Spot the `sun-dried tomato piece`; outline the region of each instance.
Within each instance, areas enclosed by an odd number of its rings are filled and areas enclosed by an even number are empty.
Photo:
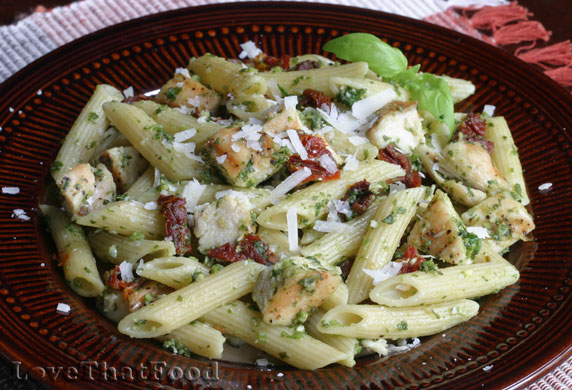
[[[296,71],[301,70],[305,70],[316,69],[320,67],[320,62],[311,60],[307,60],[299,63],[290,70],[292,70]]]
[[[335,172],[329,172],[318,160],[319,157],[326,154],[334,161],[335,161],[331,152],[327,149],[327,145],[323,138],[307,134],[298,134],[301,142],[308,154],[308,159],[302,160],[298,154],[295,154],[290,157],[286,165],[288,170],[294,172],[305,167],[311,169],[311,175],[301,184],[316,180],[325,181],[334,180],[340,178],[340,172],[337,168]]]
[[[421,264],[425,259],[418,254],[417,249],[413,246],[408,246],[402,258],[395,261],[403,263],[403,264],[398,274],[403,274],[418,271]]]
[[[171,238],[178,255],[184,255],[192,251],[191,236],[191,231],[188,225],[187,220],[186,199],[172,195],[162,196],[159,197],[157,202],[160,208],[162,214],[165,219],[166,236]]]
[[[406,172],[405,176],[393,179],[393,181],[401,181],[405,184],[407,188],[412,188],[421,186],[421,177],[418,172],[413,170],[411,162],[408,156],[400,152],[396,149],[394,145],[390,144],[385,148],[380,150],[378,155],[378,159],[394,164],[401,166]]]
[[[280,57],[276,57],[263,53],[252,59],[244,59],[243,63],[254,66],[257,70],[262,71],[269,71],[273,68],[278,66],[285,70],[289,70],[290,66],[290,56],[286,54]]]
[[[300,103],[299,103],[302,107],[306,107],[321,108],[324,104],[329,107],[332,103],[330,98],[322,92],[316,90],[310,89],[305,89],[302,94],[300,98]]]
[[[370,206],[374,199],[374,194],[369,190],[370,184],[366,179],[356,183],[349,187],[344,196],[340,199],[343,201],[348,201],[348,202],[353,213],[359,215],[363,214]],[[342,218],[346,218],[346,216],[342,214]]]
[[[246,258],[251,259],[261,264],[267,265],[276,263],[279,259],[270,249],[270,246],[266,243],[258,236],[253,234],[249,234],[239,241],[237,246],[241,254]]]
[[[458,129],[453,136],[452,141],[458,141],[461,137],[461,133],[463,140],[468,142],[481,144],[480,145],[491,154],[494,150],[494,143],[484,137],[486,129],[486,122],[482,120],[479,113],[469,113],[463,122],[460,124]]]
[[[346,280],[348,276],[355,261],[354,257],[347,259],[340,264],[339,266],[341,270],[341,275],[343,280]]]
[[[210,249],[207,253],[207,257],[227,263],[231,263],[244,260],[250,259],[264,265],[270,265],[276,263],[279,259],[270,249],[269,245],[264,242],[259,236],[252,234],[244,236],[244,238],[237,242],[236,246],[227,243],[216,248]]]

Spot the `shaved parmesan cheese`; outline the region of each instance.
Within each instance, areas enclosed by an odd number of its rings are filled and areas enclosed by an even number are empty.
[[[145,203],[144,208],[147,210],[156,210],[157,208],[157,203],[153,201],[152,201]]]
[[[431,137],[431,144],[436,151],[440,153],[442,150],[442,146],[437,135],[434,133],[432,133],[430,139]]]
[[[352,136],[348,138],[349,142],[354,145],[357,146],[361,145],[369,141],[368,140],[366,137],[358,136]]]
[[[404,190],[406,189],[406,185],[404,183],[400,182],[395,182],[397,183],[391,183],[389,186],[389,194],[391,194],[395,192]]]
[[[155,168],[154,173],[154,180],[153,187],[158,187],[161,183],[161,173],[159,169],[157,168]]]
[[[347,157],[345,162],[344,169],[344,170],[349,171],[355,171],[358,169],[359,165],[359,159],[358,161],[355,154],[352,156]]]
[[[308,154],[302,143],[296,130],[289,129],[286,132],[291,142],[293,147],[296,152],[300,157],[303,161],[308,159]]]
[[[366,339],[361,341],[361,343],[366,349],[370,350],[379,354],[379,356],[388,356],[389,353],[387,348],[388,344],[386,340],[382,338],[381,338],[377,340],[368,340]]]
[[[174,73],[177,74],[183,74],[181,75],[188,77],[186,78],[191,78],[191,76],[188,70],[189,69],[183,68],[177,68]]]
[[[196,135],[197,131],[193,128],[194,129],[188,129],[174,134],[174,141],[177,142],[181,143],[186,141],[190,139]]]
[[[231,145],[231,149],[236,153],[240,152],[241,148],[240,145],[234,143]]]
[[[14,209],[12,214],[11,217],[14,218],[24,221],[27,221],[31,219],[30,217],[26,215],[26,212],[22,209]]]
[[[338,170],[337,165],[333,159],[327,154],[324,154],[319,157],[318,158],[319,163],[320,161],[321,166],[325,168],[328,173],[333,174],[337,172]]]
[[[411,343],[407,343],[407,339],[400,339],[397,341],[397,345],[395,345],[389,344],[387,349],[389,355],[405,352],[420,345],[420,339],[418,338],[414,338]]]
[[[224,155],[218,156],[217,155],[216,160],[218,164],[222,164],[226,161],[227,157],[227,154],[222,154]]]
[[[215,194],[215,199],[218,200],[226,196],[232,197],[243,200],[251,209],[252,205],[250,202],[250,198],[255,195],[252,195],[240,191],[236,191],[234,190],[230,189],[228,190],[220,191]]]
[[[333,202],[337,211],[338,212],[347,216],[347,217],[351,217],[353,213],[351,209],[350,205],[348,201],[336,200]]]
[[[488,365],[486,366],[485,366],[481,369],[485,372],[489,372],[493,367],[493,365]]]
[[[134,97],[134,90],[132,86],[131,86],[124,90],[123,89],[123,94],[125,98],[129,98]]]
[[[19,193],[20,191],[19,187],[2,187],[2,194],[6,194],[15,195]]]
[[[194,180],[188,182],[183,189],[181,195],[186,201],[186,208],[188,212],[195,212],[198,202],[202,194],[206,188],[206,185],[199,183],[196,179],[192,179]]]
[[[545,193],[549,192],[552,188],[552,183],[544,183],[538,187],[538,189],[541,193]]]
[[[133,264],[125,261],[123,261],[119,266],[120,273],[122,282],[123,281],[130,282],[134,280],[133,269]]]
[[[153,96],[157,95],[160,91],[160,89],[156,89],[156,90],[149,91],[145,93],[144,92],[144,96]]]
[[[261,359],[257,359],[256,361],[256,365],[258,366],[265,367],[269,365],[269,361],[267,359],[263,358]]]
[[[257,47],[255,43],[250,40],[242,44],[240,44],[240,46],[243,50],[239,55],[239,59],[243,59],[247,57],[250,59],[253,59],[260,54],[262,54],[262,51],[258,48]]]
[[[286,217],[287,217],[287,229],[289,246],[289,250],[293,252],[298,252],[298,227],[297,212],[296,207],[292,207],[288,209]]]
[[[284,107],[286,110],[291,109],[295,109],[297,104],[298,104],[298,100],[297,96],[293,95],[292,96],[288,96],[284,97]]]
[[[203,159],[198,156],[194,154],[194,152],[196,147],[195,143],[191,142],[186,143],[174,142],[173,143],[173,147],[175,151],[182,153],[186,156],[192,159],[200,162],[203,163]]]
[[[492,117],[494,114],[496,107],[493,105],[485,105],[483,108],[483,113],[488,115]]]
[[[300,184],[305,180],[311,175],[311,170],[305,166],[303,169],[294,172],[281,183],[272,190],[270,194],[271,200],[273,204],[277,203],[281,197]]]
[[[365,273],[373,279],[373,285],[375,286],[381,282],[397,275],[401,269],[403,264],[399,262],[391,262],[379,270],[375,270],[363,269],[364,274]]]
[[[490,238],[489,232],[486,228],[477,226],[470,226],[465,229],[470,233],[471,233],[475,234],[478,238],[483,239]]]
[[[329,221],[325,221],[319,220],[315,222],[313,229],[319,232],[323,232],[327,233],[332,232],[340,232],[348,229],[349,228],[347,224],[341,222]]]
[[[56,309],[56,311],[57,313],[66,315],[70,313],[71,309],[71,308],[68,304],[62,303],[58,303]]]
[[[351,108],[353,116],[358,119],[367,119],[371,115],[384,106],[388,103],[395,99],[398,96],[393,88],[388,88],[383,91],[377,94],[367,98],[359,100],[353,104]]]

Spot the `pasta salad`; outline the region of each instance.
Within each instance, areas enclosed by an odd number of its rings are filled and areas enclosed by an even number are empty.
[[[134,338],[154,338],[174,353],[220,359],[226,345],[240,340],[294,367],[311,370],[337,363],[351,367],[362,349],[385,355],[419,345],[419,337],[436,334],[469,320],[480,311],[476,298],[494,293],[518,281],[519,271],[502,257],[516,241],[525,240],[534,227],[518,152],[505,118],[494,115],[494,107],[485,106],[482,112],[456,113],[453,106],[476,91],[471,81],[421,72],[418,65],[410,66],[402,52],[370,34],[353,33],[328,41],[322,49],[337,60],[314,54],[274,57],[262,52],[253,42],[245,42],[239,59],[227,59],[208,54],[193,58],[155,93],[135,95],[132,87],[122,91],[111,85],[98,85],[68,134],[51,168],[57,202],[40,204],[58,251],[65,278],[77,295],[96,298],[103,315],[118,323],[119,332]]]

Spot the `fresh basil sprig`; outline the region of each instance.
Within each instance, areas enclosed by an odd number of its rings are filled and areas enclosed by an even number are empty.
[[[407,68],[407,59],[399,49],[392,47],[372,34],[362,33],[352,33],[329,41],[323,47],[324,51],[331,52],[341,59],[353,62],[360,61],[367,62],[370,68],[386,81],[400,85],[411,93],[413,99],[417,101],[420,109],[425,110],[447,125],[452,136],[454,124],[454,105],[448,84],[444,80],[429,73],[419,73],[419,65]]]
[[[341,59],[353,62],[367,62],[370,68],[379,75],[385,78],[391,78],[406,70],[408,64],[407,59],[400,50],[391,46],[384,42],[374,35],[365,33],[354,33],[342,36],[329,41],[322,47],[324,51],[331,52]]]

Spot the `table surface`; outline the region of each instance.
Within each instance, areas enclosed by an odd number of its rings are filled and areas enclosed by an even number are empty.
[[[531,18],[543,24],[552,34],[550,42],[553,43],[565,40],[572,40],[572,7],[570,7],[570,0],[518,0],[519,4],[529,9],[535,15]],[[40,5],[48,9],[54,7],[68,4],[72,2],[68,0],[46,0],[39,4],[37,0],[0,0],[0,25],[10,24],[30,14]],[[13,375],[0,370],[0,389],[12,390],[17,389],[40,389],[44,387],[31,381],[14,381],[14,378],[9,378]]]
[[[548,29],[552,32],[551,42],[556,42],[564,40],[572,39],[572,9],[570,0],[518,0],[518,3],[529,9],[534,15],[534,19],[542,23]],[[40,4],[47,8],[69,4],[72,1],[66,0],[45,0],[40,2],[39,0],[0,0],[0,25],[9,24],[20,18],[29,14]]]

